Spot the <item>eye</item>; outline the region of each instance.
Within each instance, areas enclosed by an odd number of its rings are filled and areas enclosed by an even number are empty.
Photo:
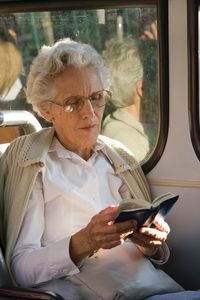
[[[75,96],[72,96],[67,98],[65,101],[64,105],[67,106],[71,106],[78,105],[81,101],[82,103],[82,96],[78,96],[79,95]]]
[[[64,111],[67,112],[75,112],[81,109],[81,108],[83,104],[83,97],[78,95],[77,96],[73,96],[69,97],[66,99],[65,98],[64,107]]]
[[[92,101],[99,101],[103,100],[104,96],[104,93],[101,91],[97,92],[96,92],[91,95],[90,98]]]

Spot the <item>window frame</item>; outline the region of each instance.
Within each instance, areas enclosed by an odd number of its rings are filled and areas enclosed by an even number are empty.
[[[188,23],[188,102],[189,120],[190,134],[194,150],[199,160],[200,160],[200,130],[199,109],[200,111],[199,102],[199,69],[198,64],[199,66],[198,57],[198,6],[200,6],[200,0],[188,0],[187,4],[188,10],[188,17],[187,15]]]
[[[72,10],[106,8],[104,9],[113,8],[117,8],[152,5],[157,6],[158,24],[158,37],[159,45],[158,43],[159,55],[159,67],[158,72],[159,78],[158,85],[159,105],[160,109],[158,129],[158,136],[156,145],[150,157],[142,166],[145,173],[150,172],[160,159],[164,150],[167,141],[169,122],[169,70],[168,47],[168,0],[124,0],[123,2],[120,0],[86,0],[88,1],[80,0],[75,0],[71,1],[61,0],[56,1],[50,0],[36,1],[22,0],[8,0],[4,1],[0,1],[0,13],[28,12],[62,10]]]

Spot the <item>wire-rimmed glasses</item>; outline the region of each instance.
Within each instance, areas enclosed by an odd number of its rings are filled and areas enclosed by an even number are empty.
[[[82,109],[86,100],[89,100],[94,110],[98,110],[103,108],[104,107],[106,103],[112,96],[110,91],[104,89],[96,92],[94,92],[88,96],[79,96],[81,95],[70,96],[65,99],[64,100],[62,104],[57,103],[53,101],[47,101],[62,107],[65,112],[72,112],[72,113],[76,112],[80,112]]]

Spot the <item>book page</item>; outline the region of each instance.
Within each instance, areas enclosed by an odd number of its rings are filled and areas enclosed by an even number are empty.
[[[143,198],[134,198],[122,199],[120,203],[120,207],[121,211],[135,211],[141,209],[149,209],[153,207],[155,208],[159,206],[164,202],[168,200],[170,200],[169,201],[175,198],[176,196],[175,194],[168,192],[170,193],[167,193],[160,195],[154,199],[152,203],[150,203]],[[171,206],[170,203],[168,204],[170,205],[165,204],[165,207]]]
[[[131,198],[127,199],[122,199],[122,201],[120,203],[120,207],[122,211],[129,210],[137,210],[143,208],[151,208],[152,204],[145,200],[146,199],[140,198],[141,199],[137,198],[138,199],[134,198]]]
[[[154,207],[158,206],[159,205],[164,201],[168,199],[174,198],[175,196],[175,194],[168,192],[170,193],[167,193],[160,195],[154,199],[152,203]]]

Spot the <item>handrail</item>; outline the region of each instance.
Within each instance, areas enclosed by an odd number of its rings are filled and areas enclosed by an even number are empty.
[[[39,122],[33,114],[27,111],[16,110],[13,110],[9,111],[0,111],[0,127],[7,126],[13,126],[22,125],[28,126],[29,132],[39,131],[42,128]]]

